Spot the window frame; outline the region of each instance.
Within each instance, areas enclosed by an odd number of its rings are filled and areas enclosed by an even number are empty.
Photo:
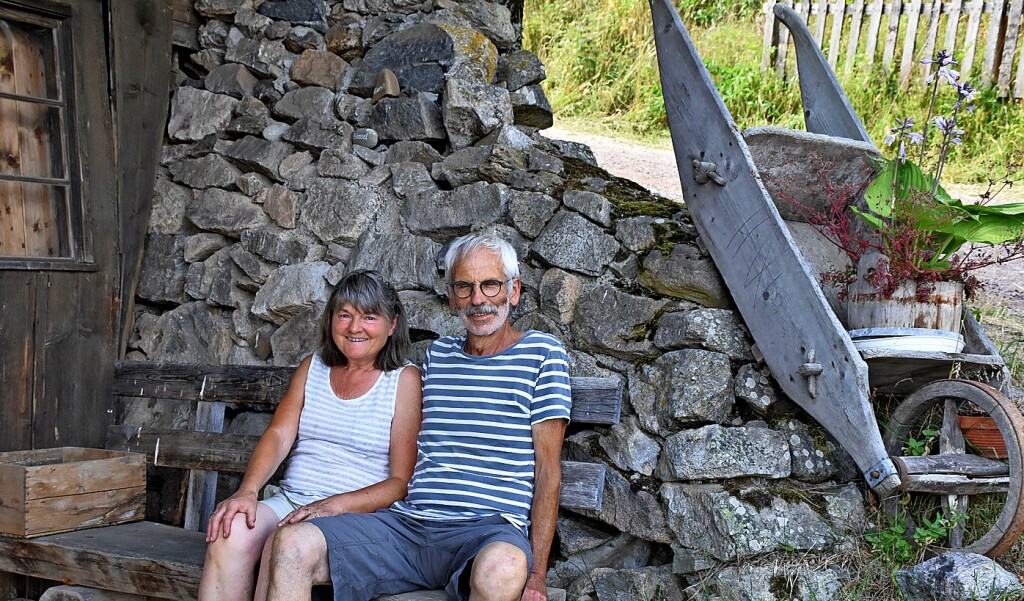
[[[60,234],[67,237],[60,242],[67,245],[69,257],[0,255],[0,270],[99,271],[99,266],[94,262],[89,236],[86,229],[88,201],[85,197],[77,126],[80,121],[77,111],[76,94],[78,90],[77,67],[78,57],[75,50],[72,21],[74,17],[72,6],[43,0],[29,4],[23,0],[0,0],[0,19],[52,29],[54,44],[54,58],[58,96],[57,101],[14,94],[1,94],[5,98],[20,100],[27,98],[40,101],[39,105],[58,108],[62,130],[61,142],[66,179],[21,177],[4,180],[64,185],[66,210],[59,218],[67,221]]]

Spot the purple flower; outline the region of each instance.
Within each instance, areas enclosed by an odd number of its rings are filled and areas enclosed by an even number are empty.
[[[964,130],[958,129],[955,119],[948,119],[942,116],[936,116],[934,121],[935,126],[943,133],[944,137],[948,138],[950,142],[956,145],[961,145],[962,143],[960,136],[964,134]]]
[[[964,84],[956,86],[958,91],[959,98],[963,101],[969,102],[973,100],[977,92],[973,87],[970,82],[965,82]]]
[[[912,132],[907,134],[910,142],[915,145],[921,145],[924,139],[922,133]]]
[[[939,69],[935,72],[929,73],[925,81],[926,84],[933,82],[936,76],[947,81],[951,85],[957,85],[956,82],[959,79],[960,73],[950,67],[957,62],[952,57],[951,53],[945,50],[940,50],[937,54],[935,59],[927,59],[921,60],[922,64],[939,64]]]
[[[952,58],[952,54],[944,49],[939,51],[934,59],[922,59],[921,64],[932,64],[937,63],[941,66],[946,66],[950,64],[957,64]]]
[[[936,76],[947,81],[951,85],[955,86],[960,74],[959,72],[948,67],[942,66],[935,72],[929,74],[925,81],[926,84],[932,82]]]

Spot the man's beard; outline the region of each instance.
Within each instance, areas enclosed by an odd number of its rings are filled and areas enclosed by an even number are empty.
[[[506,302],[499,306],[489,305],[470,305],[458,313],[465,326],[470,333],[477,336],[488,336],[498,331],[506,322],[510,313],[511,305],[510,300],[506,298]],[[477,314],[496,314],[498,319],[494,319],[492,323],[485,325],[477,324],[471,321],[468,317]]]

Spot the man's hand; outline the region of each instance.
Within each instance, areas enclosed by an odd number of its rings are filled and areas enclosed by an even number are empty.
[[[527,581],[522,597],[522,601],[547,601],[547,596],[545,581],[545,574],[531,573]]]

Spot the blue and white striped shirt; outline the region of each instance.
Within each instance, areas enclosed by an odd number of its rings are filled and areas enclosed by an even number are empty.
[[[532,425],[551,419],[569,419],[571,400],[567,356],[561,343],[551,335],[531,330],[516,344],[495,355],[477,356],[464,353],[464,337],[445,337],[434,342],[428,349],[423,372],[423,420],[418,439],[418,459],[406,500],[392,505],[396,511],[425,520],[473,519],[497,513],[523,529],[528,527],[533,491],[535,458],[532,434]]]

